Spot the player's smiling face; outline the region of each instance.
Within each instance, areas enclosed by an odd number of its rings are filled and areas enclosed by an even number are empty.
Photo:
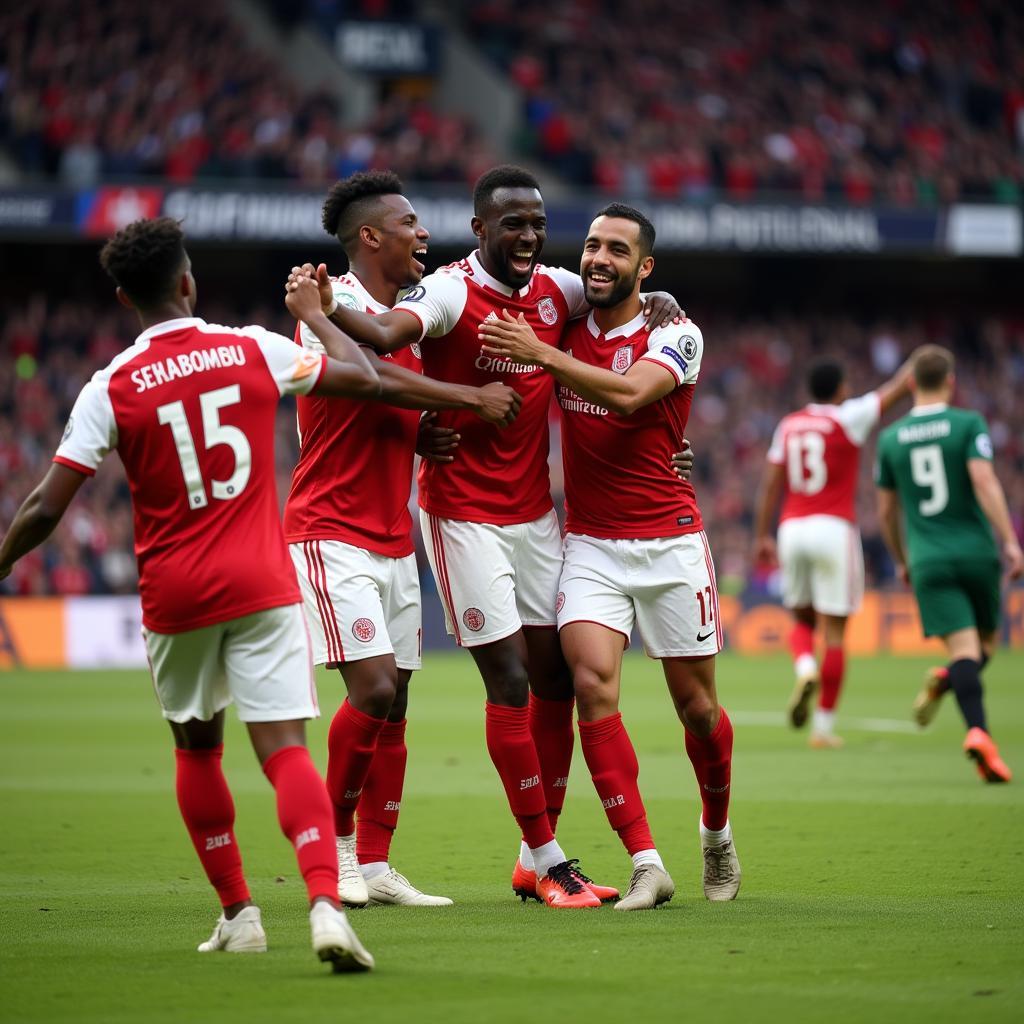
[[[547,220],[543,200],[538,190],[531,188],[500,188],[495,190],[485,211],[472,221],[473,230],[480,240],[480,255],[485,270],[508,287],[518,289],[528,285],[546,240]]]
[[[619,217],[600,216],[594,220],[584,244],[580,270],[587,302],[593,307],[606,308],[618,305],[638,289],[638,282],[649,275],[653,266],[653,258],[649,255],[641,259],[640,226],[634,221]]]
[[[421,261],[427,252],[429,233],[419,222],[415,210],[403,195],[390,194],[379,197],[384,211],[379,221],[380,241],[379,257],[386,269],[388,277],[400,287],[406,287],[419,283],[425,272],[425,265]]]

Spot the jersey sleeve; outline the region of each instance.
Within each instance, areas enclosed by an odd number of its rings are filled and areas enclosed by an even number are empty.
[[[117,445],[118,433],[112,405],[110,401],[107,381],[97,375],[86,384],[75,403],[53,461],[77,470],[88,475],[93,475],[107,453]]]
[[[879,440],[876,457],[874,471],[875,482],[878,487],[888,490],[893,490],[897,488],[896,480],[891,461],[888,455],[888,442],[885,434]]]
[[[845,401],[839,406],[838,417],[851,441],[858,446],[863,445],[878,422],[881,414],[880,400],[877,392],[870,392],[862,396]]]
[[[568,308],[568,315],[570,319],[577,318],[587,312],[589,307],[584,294],[584,287],[581,277],[577,273],[558,267],[545,267],[546,271],[562,293]]]
[[[420,341],[425,336],[436,338],[449,333],[457,323],[465,307],[468,293],[465,281],[459,276],[442,272],[437,272],[426,277],[403,297],[394,308],[413,314],[421,324]]]
[[[342,280],[333,280],[332,285],[333,295],[338,304],[354,310],[362,312],[366,312],[366,303],[358,293]],[[321,342],[304,322],[300,322],[300,337],[303,347],[314,352],[325,354],[326,352]]]
[[[774,465],[783,465],[785,461],[784,443],[785,439],[784,421],[780,421],[775,430],[766,456],[767,461]]]
[[[677,386],[695,383],[698,379],[703,353],[703,340],[701,330],[691,321],[681,324],[672,324],[656,329],[651,333],[647,352],[640,358],[658,363],[670,371],[675,377]]]
[[[993,447],[987,424],[983,416],[977,413],[970,422],[967,435],[967,459],[981,459],[991,462],[994,456]]]
[[[245,328],[245,333],[254,337],[266,362],[268,368],[277,385],[280,395],[307,395],[319,381],[326,367],[327,359],[326,355],[299,347],[283,336],[259,327]]]

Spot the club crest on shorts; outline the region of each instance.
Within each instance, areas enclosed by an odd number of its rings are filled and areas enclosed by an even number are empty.
[[[372,620],[368,618],[363,617],[358,619],[353,623],[352,630],[353,636],[359,641],[363,643],[367,643],[373,639],[376,631],[375,626]]]
[[[542,321],[547,325],[554,325],[558,320],[558,313],[557,308],[553,300],[550,296],[545,296],[540,299],[537,306],[538,312]]]
[[[466,609],[462,617],[463,624],[468,629],[474,632],[478,632],[486,622],[484,613],[480,609],[473,607]]]
[[[561,611],[565,603],[565,592],[559,591],[556,599],[555,606],[555,610],[556,614]]]
[[[612,358],[611,368],[614,372],[622,374],[626,372],[631,366],[634,358],[632,344],[618,348]]]

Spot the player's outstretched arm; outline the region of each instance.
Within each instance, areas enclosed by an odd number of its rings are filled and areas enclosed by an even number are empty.
[[[479,388],[471,386],[442,382],[384,360],[379,360],[375,363],[381,382],[381,392],[378,398],[382,402],[402,408],[429,410],[456,409],[472,411],[483,420],[502,426],[510,425],[518,414],[522,399],[514,390],[499,382],[493,382]]]
[[[562,383],[570,387],[581,397],[622,415],[627,415],[663,397],[676,387],[677,383],[671,372],[648,360],[638,360],[625,375],[584,363],[540,340],[520,313],[517,319],[504,309],[501,319],[489,319],[480,324],[479,337],[487,354],[510,359],[524,364],[541,366]]]
[[[396,351],[420,339],[420,323],[414,315],[399,310],[373,316],[337,303],[334,298],[326,265],[321,263],[316,267],[309,263],[293,267],[286,283],[286,296],[302,279],[310,279],[317,284],[323,312],[334,325],[361,344],[369,345],[379,352],[386,353]],[[331,357],[338,357],[325,343],[325,348]]]
[[[775,538],[772,534],[772,526],[783,488],[785,469],[782,465],[767,462],[763,473],[755,504],[754,543],[753,557],[755,564],[766,565],[777,565],[777,554]]]
[[[1024,575],[1024,554],[1014,531],[1003,489],[991,463],[986,459],[977,458],[967,460],[967,466],[973,489],[979,504],[991,524],[1000,544],[1010,579],[1016,579]]]
[[[38,486],[29,495],[18,510],[10,527],[0,545],[0,579],[6,578],[11,572],[15,562],[43,542],[57,526],[70,503],[86,478],[86,474],[54,462]]]
[[[898,576],[902,582],[909,583],[909,578],[900,521],[900,505],[897,491],[879,486],[877,490],[879,522],[883,540],[892,558]]]
[[[290,313],[306,324],[330,355],[323,373],[313,390],[315,393],[340,397],[374,398],[379,396],[381,387],[378,373],[374,364],[360,347],[330,322],[322,311],[319,291],[314,280],[304,276],[293,282],[286,294],[286,305]]]

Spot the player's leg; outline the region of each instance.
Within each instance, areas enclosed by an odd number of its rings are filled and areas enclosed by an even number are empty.
[[[516,603],[514,558],[522,527],[501,527],[445,519],[420,512],[428,557],[445,610],[447,626],[459,645],[469,649],[483,681],[486,694],[485,714],[487,750],[503,784],[510,807],[535,862],[538,892],[543,888],[548,905],[563,907],[592,905],[593,895],[570,876],[571,869],[551,830],[540,774],[540,763],[529,725],[528,651]]]
[[[337,888],[338,864],[334,839],[333,810],[325,785],[315,767],[305,743],[305,720],[318,715],[311,646],[300,605],[287,605],[233,620],[226,632],[222,651],[227,679],[240,719],[246,724],[256,756],[275,791],[280,828],[292,844],[308,895],[313,948],[321,960],[331,962],[334,971],[363,971],[373,967],[373,957],[364,949],[339,908]]]
[[[780,524],[777,539],[777,546],[781,575],[781,593],[783,604],[792,612],[794,621],[789,637],[789,642],[795,677],[794,686],[787,708],[787,715],[793,728],[802,728],[806,722],[820,682],[818,663],[814,653],[816,617],[811,601],[810,562],[804,549],[805,542],[804,519],[790,519]]]
[[[834,731],[835,718],[845,673],[845,651],[844,644],[847,616],[822,615],[824,625],[825,651],[820,670],[820,692],[817,706],[814,711],[809,743],[812,748],[823,749],[837,749],[842,747],[843,741]]]
[[[173,734],[175,746],[176,796],[182,818],[204,870],[221,903],[222,912],[210,940],[199,945],[199,951],[261,952],[267,948],[258,908],[252,905],[234,829],[235,807],[222,767],[224,709],[231,700],[219,655],[223,626],[213,626],[172,636],[143,631],[156,694]]]

